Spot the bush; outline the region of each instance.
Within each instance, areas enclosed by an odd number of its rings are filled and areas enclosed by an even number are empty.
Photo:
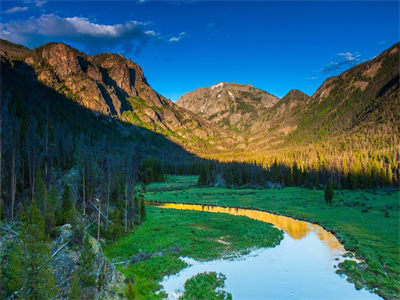
[[[325,188],[324,195],[325,201],[329,204],[331,204],[333,200],[334,192],[333,184],[332,183],[330,179],[329,178],[327,185],[326,190]]]

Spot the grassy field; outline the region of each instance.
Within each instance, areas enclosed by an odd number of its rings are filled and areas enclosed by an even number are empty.
[[[358,288],[366,286],[386,298],[400,299],[400,220],[399,216],[400,192],[389,192],[382,190],[369,191],[359,190],[337,190],[331,207],[324,202],[323,191],[294,187],[281,189],[229,189],[217,187],[196,187],[197,176],[169,176],[165,182],[150,185],[145,197],[147,201],[155,201],[208,204],[237,207],[262,209],[280,214],[294,217],[316,223],[333,232],[346,248],[355,252],[358,257],[364,259],[366,264],[356,264],[348,262],[342,264],[339,272],[344,272]]]
[[[159,283],[164,275],[177,273],[187,265],[179,257],[190,257],[200,260],[210,260],[222,257],[230,257],[244,254],[257,247],[266,247],[278,245],[283,236],[281,232],[268,224],[242,217],[231,216],[231,215],[169,209],[147,206],[146,211],[147,217],[146,221],[129,235],[123,237],[117,242],[105,248],[106,256],[115,261],[124,261],[133,257],[136,263],[118,267],[120,271],[133,280],[137,299],[161,299],[164,293],[157,293],[161,287]],[[164,186],[171,186],[167,181]],[[152,188],[159,186],[155,184]]]

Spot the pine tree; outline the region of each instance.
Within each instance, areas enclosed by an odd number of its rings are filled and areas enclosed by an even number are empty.
[[[72,276],[70,283],[70,291],[68,295],[68,298],[72,300],[80,300],[82,295],[81,285],[79,275],[77,270],[75,270]]]
[[[47,202],[50,209],[53,213],[55,213],[56,209],[59,205],[59,202],[57,196],[57,190],[55,186],[53,185],[52,185],[49,191],[48,198]]]
[[[44,182],[41,169],[39,169],[36,174],[35,181],[35,185],[34,198],[36,202],[38,207],[42,213],[43,214],[45,213],[47,198],[47,190],[45,182]]]
[[[79,272],[79,276],[82,284],[82,288],[85,289],[85,295],[86,299],[90,299],[90,288],[92,288],[96,285],[94,274],[94,256],[91,244],[88,233],[87,235],[86,233],[83,245],[79,262],[80,269]]]
[[[45,209],[44,218],[45,216],[45,230],[46,234],[47,234],[51,233],[56,223],[56,218],[55,214],[57,205],[57,191],[56,189],[53,185],[50,189],[47,199],[47,203]]]
[[[134,300],[135,298],[135,291],[133,285],[131,281],[129,281],[126,289],[125,295],[128,300]]]
[[[389,164],[387,168],[387,185],[391,186],[392,184],[393,186],[393,174],[391,165]]]
[[[44,220],[36,204],[34,199],[30,208],[23,216],[24,225],[20,233],[20,239],[21,243],[17,246],[16,254],[12,260],[12,270],[13,276],[9,282],[9,288],[15,291],[18,287],[21,290],[19,294],[21,298],[38,300],[41,299],[53,299],[55,295],[56,291],[54,276],[46,262],[49,248],[46,240]],[[18,257],[22,258],[20,261]]]
[[[111,220],[112,222],[108,229],[107,234],[107,239],[116,240],[118,240],[122,234],[123,230],[122,223],[122,219],[119,211],[118,208],[115,207],[111,216]]]
[[[329,204],[331,204],[333,199],[334,194],[334,190],[333,185],[330,179],[328,179],[327,186],[324,192],[325,201]]]
[[[22,249],[22,245],[15,245],[17,246],[10,250],[8,267],[6,270],[6,283],[7,287],[10,292],[22,290],[21,289],[24,283],[23,279],[24,275],[24,258]]]
[[[278,165],[276,159],[275,160],[272,166],[272,168],[273,180],[271,180],[275,183],[277,183],[279,179],[279,172]]]
[[[199,175],[197,184],[200,185],[206,185],[208,184],[207,173],[206,165],[203,162],[200,167],[200,173]]]
[[[142,194],[139,195],[140,203],[140,221],[141,223],[145,221],[146,217],[146,212],[145,207],[144,198]]]
[[[138,195],[140,194],[136,193],[134,196],[134,204],[135,216],[134,220],[135,218],[135,223],[140,223],[140,200]]]
[[[69,185],[65,185],[62,195],[61,202],[61,216],[59,216],[61,219],[60,225],[62,225],[66,223],[73,223],[74,212],[74,208],[73,201],[71,197]]]
[[[241,185],[241,181],[237,163],[236,162],[233,166],[233,183],[236,187],[237,186]]]

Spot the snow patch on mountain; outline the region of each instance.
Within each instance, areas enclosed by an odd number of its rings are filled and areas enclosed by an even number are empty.
[[[222,82],[221,82],[217,84],[212,86],[211,87],[212,90],[216,88],[222,89],[221,88],[223,87],[224,83]]]

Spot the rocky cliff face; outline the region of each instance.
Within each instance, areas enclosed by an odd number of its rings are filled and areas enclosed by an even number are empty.
[[[356,66],[335,77],[328,78],[310,98],[299,90],[293,90],[281,99],[249,85],[221,82],[210,87],[197,89],[182,96],[176,105],[153,90],[148,83],[140,66],[118,54],[105,53],[94,56],[88,56],[67,45],[59,43],[50,43],[33,50],[1,40],[0,57],[25,64],[29,67],[21,68],[22,72],[26,72],[46,85],[68,96],[75,101],[95,112],[117,118],[165,135],[192,151],[200,154],[217,152],[254,151],[258,152],[276,148],[295,136],[300,140],[315,139],[317,134],[336,136],[344,132],[354,132],[354,128],[369,127],[373,128],[375,123],[385,119],[391,128],[400,114],[398,101],[399,81],[399,42],[372,60]]]
[[[271,107],[279,101],[279,98],[272,95],[262,90],[252,87],[254,86],[232,83],[221,82],[207,88],[199,88],[182,96],[177,102],[177,105],[189,110],[226,129],[232,129],[240,131],[246,131],[252,129],[259,118],[265,113],[267,109]]]
[[[14,61],[22,61],[34,71],[32,78],[36,78],[44,84],[66,95],[75,101],[96,113],[106,115],[126,121],[165,135],[190,149],[194,147],[208,147],[212,145],[222,150],[226,145],[234,144],[234,138],[222,129],[199,117],[195,117],[191,112],[178,106],[153,90],[148,83],[140,66],[119,54],[105,53],[94,56],[90,56],[62,43],[52,43],[30,50],[25,47],[1,40],[2,49],[0,55]]]
[[[57,239],[51,245],[54,253],[50,265],[55,276],[56,285],[58,289],[57,299],[67,299],[71,288],[71,280],[74,272],[78,270],[80,266],[78,264],[81,253],[77,245],[71,246],[74,239],[74,233],[69,223],[59,228],[60,233]],[[91,299],[120,299],[124,298],[124,290],[126,286],[124,275],[117,271],[113,264],[104,256],[100,243],[89,235],[91,250],[94,255],[93,269],[93,273],[97,286],[90,290]]]

